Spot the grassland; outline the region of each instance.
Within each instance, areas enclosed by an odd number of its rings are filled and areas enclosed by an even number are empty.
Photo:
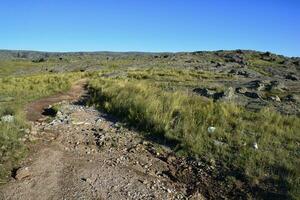
[[[90,103],[95,105],[100,109],[117,116],[128,123],[144,132],[145,137],[159,139],[166,143],[171,141],[176,143],[174,150],[180,155],[187,155],[203,158],[208,164],[221,166],[226,180],[248,183],[252,188],[257,187],[264,191],[286,194],[286,198],[296,199],[300,198],[300,117],[295,115],[283,115],[267,107],[257,112],[252,112],[232,102],[217,102],[197,95],[192,92],[192,88],[199,87],[212,88],[217,91],[223,91],[227,81],[238,82],[240,77],[227,73],[232,69],[242,67],[233,62],[227,62],[226,56],[234,57],[236,52],[203,52],[170,54],[106,53],[85,53],[63,54],[33,53],[17,54],[10,58],[0,59],[0,117],[7,115],[14,115],[13,123],[0,122],[0,182],[5,182],[10,171],[26,153],[26,147],[20,139],[29,127],[24,115],[24,105],[31,101],[68,89],[71,83],[84,76],[90,78],[89,87],[91,94]],[[267,68],[271,68],[277,71],[283,80],[286,75],[279,70],[287,70],[286,74],[295,68],[295,64],[288,64],[292,67],[285,67],[284,62],[296,62],[287,58],[271,55],[271,60],[263,60],[261,52],[246,52],[236,54],[243,58],[245,70],[251,69],[259,73],[263,77],[273,77]],[[103,69],[100,71],[89,73],[75,71],[83,71]],[[216,127],[216,131],[209,133],[208,127]],[[46,58],[40,62],[39,57]]]
[[[251,112],[232,103],[224,102],[214,102],[192,94],[182,88],[195,84],[209,76],[210,80],[217,78],[222,75],[204,74],[172,69],[159,71],[153,69],[146,71],[137,70],[128,72],[128,76],[111,78],[95,77],[90,81],[90,88],[92,95],[91,103],[98,105],[101,109],[118,116],[130,124],[150,134],[179,142],[175,150],[180,153],[203,157],[209,162],[218,163],[231,172],[228,176],[236,180],[245,179],[253,186],[268,187],[269,184],[276,185],[278,191],[287,192],[290,198],[299,198],[300,156],[299,152],[300,134],[300,119],[295,116],[283,116],[267,107],[259,112]],[[210,126],[216,127],[216,131],[212,133],[207,132]],[[254,148],[255,144],[259,145],[258,149]]]

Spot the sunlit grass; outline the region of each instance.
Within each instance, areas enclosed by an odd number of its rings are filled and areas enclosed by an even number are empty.
[[[15,117],[13,122],[4,122],[0,121],[0,181],[5,180],[9,172],[24,155],[26,153],[26,149],[20,139],[24,134],[25,129],[29,128],[24,115],[23,108],[25,104],[36,99],[54,94],[58,92],[67,90],[72,82],[79,79],[84,74],[74,73],[67,73],[69,74],[37,75],[15,78],[11,77],[7,78],[0,78],[0,99],[2,99],[0,103],[0,117],[7,115],[11,115]]]
[[[180,141],[177,150],[215,160],[221,163],[225,168],[241,170],[250,183],[254,185],[262,183],[270,179],[275,183],[287,187],[291,196],[299,196],[299,177],[300,155],[299,151],[300,137],[300,119],[295,116],[284,116],[267,108],[257,113],[248,111],[232,103],[222,103],[205,100],[201,97],[180,90],[171,91],[165,90],[157,85],[157,77],[166,77],[165,81],[170,81],[174,72],[170,71],[162,74],[152,74],[148,72],[132,72],[129,78],[95,78],[89,82],[93,97],[91,101],[106,111],[122,118],[137,127],[152,134],[161,135],[169,139]],[[212,134],[207,131],[210,126],[216,127],[216,131]],[[189,82],[191,75],[183,75],[179,76]],[[259,149],[253,148],[256,142]]]

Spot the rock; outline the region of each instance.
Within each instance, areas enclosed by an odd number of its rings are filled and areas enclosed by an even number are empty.
[[[247,88],[254,89],[260,91],[265,89],[266,85],[265,84],[267,83],[260,80],[255,80],[253,81],[252,81],[246,84]]]
[[[39,138],[34,137],[36,136],[30,135],[29,134],[28,139],[31,143],[32,142],[37,140]]]
[[[259,94],[255,92],[245,92],[244,95],[248,97],[256,99],[261,98]]]
[[[210,126],[209,128],[208,126],[208,131],[209,133],[213,133],[216,129],[216,127]]]
[[[300,79],[296,76],[297,75],[292,74],[289,74],[284,77],[289,80],[296,81]]]
[[[258,145],[257,142],[255,142],[253,143],[253,147],[256,151],[258,149]]]
[[[235,98],[235,90],[231,87],[229,87],[224,93],[222,96],[223,99],[226,100],[231,100]]]
[[[95,122],[97,125],[101,123],[103,120],[100,118],[98,118]]]
[[[238,87],[240,88],[236,88],[236,92],[240,94],[245,94],[247,92],[247,88],[243,87]]]
[[[261,57],[267,56],[266,57],[272,56],[271,55],[271,53],[267,51],[267,52],[259,54],[261,55]]]
[[[252,74],[245,70],[239,70],[237,73],[237,75],[244,76],[244,77],[248,77],[253,76]]]
[[[230,74],[239,75],[240,76],[249,77],[253,76],[251,73],[245,70],[239,70],[233,69],[229,71]]]
[[[18,169],[16,173],[15,179],[17,180],[21,180],[25,178],[30,176],[31,175],[29,167],[25,167]]]
[[[229,54],[224,56],[225,57],[225,61],[228,62],[234,62],[239,64],[244,65],[246,64],[243,58],[244,57],[242,57],[238,55],[233,54],[235,55],[233,55]]]
[[[265,53],[260,54],[262,60],[269,61],[275,61],[275,55],[274,55],[269,52],[265,52]]]
[[[198,192],[194,193],[191,197],[188,198],[191,200],[205,200],[206,199],[202,194],[197,191]]]
[[[201,95],[202,96],[208,97],[211,98],[214,96],[215,92],[215,91],[205,88],[197,88],[193,89],[193,91],[194,92]]]
[[[56,115],[56,118],[62,121],[62,122],[68,117],[61,112],[61,111],[58,111]]]
[[[217,140],[213,140],[214,144],[217,146],[223,146],[225,143],[222,142]]]
[[[224,92],[216,92],[215,94],[214,92],[213,98],[214,100],[218,100],[222,98],[224,98],[225,94],[224,96]]]
[[[37,129],[34,127],[32,127],[30,133],[30,134],[35,135],[37,135]]]
[[[256,112],[260,110],[266,106],[267,106],[267,103],[263,101],[259,101],[255,100],[256,101],[248,101],[250,102],[246,105],[244,106],[249,110],[251,110]]]
[[[273,81],[272,81],[266,86],[266,90],[271,91],[277,91],[275,90],[279,91],[282,91],[287,89],[283,83],[279,81],[275,80]]]
[[[86,122],[78,121],[72,121],[72,124],[75,125],[81,125],[85,123]]]
[[[222,64],[218,62],[217,62],[214,67],[216,67],[217,68],[222,66]]]
[[[300,66],[300,60],[295,60],[297,61],[293,61],[293,64],[299,66]]]
[[[298,96],[294,94],[291,94],[286,96],[285,95],[284,100],[287,101],[296,103],[300,101],[300,100],[299,96]]]
[[[92,183],[92,180],[89,178],[82,177],[81,179],[80,177],[81,180],[90,184]]]
[[[213,98],[214,100],[218,100],[224,97],[228,100],[232,98],[234,93],[234,90],[232,88],[228,88],[226,95],[225,96],[225,92],[216,92],[216,91],[205,88],[196,88],[192,90],[194,91],[192,92],[194,92],[202,96],[208,97],[209,98]]]
[[[23,131],[27,134],[30,134],[31,130],[30,132],[30,129],[26,128],[28,129],[26,129]]]
[[[172,162],[176,161],[176,157],[172,155],[169,155],[167,158],[168,163],[172,163]]]
[[[270,100],[278,102],[281,102],[281,99],[276,95],[277,96],[272,96],[271,95]]]
[[[4,122],[10,123],[14,121],[15,117],[11,115],[6,115],[1,117],[1,121]]]

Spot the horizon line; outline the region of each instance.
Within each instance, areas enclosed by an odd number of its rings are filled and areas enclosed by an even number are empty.
[[[208,50],[196,50],[176,51],[140,51],[130,50],[126,51],[108,50],[79,50],[71,51],[73,50],[67,51],[56,51],[42,50],[22,49],[5,49],[7,48],[1,49],[0,47],[0,51],[17,51],[30,52],[49,53],[67,53],[65,54],[72,53],[143,53],[156,54],[171,53],[169,54],[184,53],[203,52],[211,52],[230,51],[235,51],[242,50],[240,51],[259,52],[269,52],[276,55],[293,58],[299,58],[300,56],[293,56],[277,53],[267,50],[263,50],[243,49],[238,49],[240,48],[234,49],[228,49]]]

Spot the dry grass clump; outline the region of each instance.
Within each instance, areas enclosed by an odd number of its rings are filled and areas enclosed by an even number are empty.
[[[92,94],[91,102],[97,105],[106,111],[114,114],[124,119],[128,122],[141,129],[155,135],[178,141],[177,150],[212,159],[227,168],[239,170],[251,182],[258,184],[271,180],[280,187],[289,191],[289,195],[295,197],[300,195],[298,189],[300,186],[299,182],[300,150],[300,119],[295,116],[284,116],[269,109],[264,109],[257,113],[248,111],[231,103],[222,103],[205,100],[198,96],[181,91],[166,91],[159,87],[156,87],[154,82],[148,80],[124,79],[94,78],[90,83],[90,90]],[[215,131],[210,134],[208,130],[209,127],[216,127]]]

